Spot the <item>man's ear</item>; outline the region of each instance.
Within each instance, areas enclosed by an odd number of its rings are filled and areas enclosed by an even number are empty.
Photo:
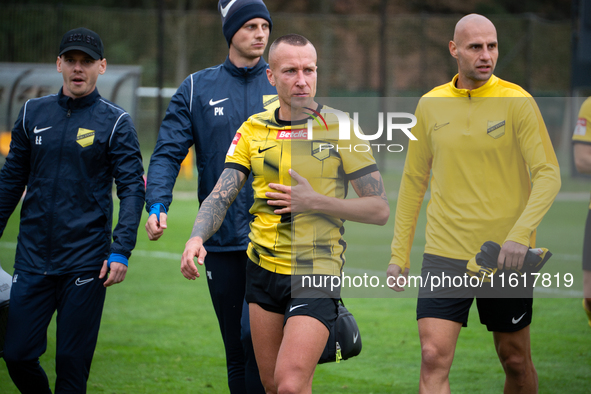
[[[61,73],[62,72],[61,67],[61,58],[59,55],[56,60],[56,66],[58,73]]]
[[[276,86],[276,85],[272,71],[268,68],[266,71],[269,82],[272,86]]]
[[[101,75],[105,73],[106,72],[107,64],[107,60],[104,58],[100,60],[99,74]]]
[[[449,42],[449,49],[451,56],[457,59],[457,46],[456,44],[453,40]]]

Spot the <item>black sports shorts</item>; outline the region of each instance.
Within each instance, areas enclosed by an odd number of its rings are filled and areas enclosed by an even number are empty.
[[[591,209],[590,209],[587,217],[584,235],[583,257],[582,262],[582,266],[583,270],[587,271],[591,271]]]
[[[505,332],[512,332],[521,330],[531,323],[533,302],[532,289],[520,289],[520,295],[526,290],[530,297],[500,298],[490,298],[490,288],[472,287],[463,287],[457,288],[443,287],[432,290],[424,286],[419,289],[419,296],[417,304],[417,320],[428,317],[437,318],[458,322],[466,328],[470,308],[475,297],[481,323],[487,326],[488,331]],[[467,261],[447,258],[428,254],[424,254],[422,276],[427,278],[427,273],[434,275],[463,276]]]
[[[317,297],[292,298],[292,280],[295,284],[291,275],[278,274],[267,270],[254,263],[249,258],[246,268],[246,291],[245,298],[247,303],[256,303],[262,308],[267,311],[284,315],[284,324],[291,316],[309,316],[314,318],[323,323],[329,330],[336,320],[337,314],[337,303],[338,299],[326,297],[324,293]],[[306,293],[306,295],[312,295],[312,293]]]

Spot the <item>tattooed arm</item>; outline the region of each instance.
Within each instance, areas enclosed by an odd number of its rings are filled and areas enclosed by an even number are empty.
[[[343,199],[326,196],[315,192],[306,179],[297,174],[294,170],[290,170],[291,177],[299,183],[295,186],[287,186],[270,183],[269,186],[279,192],[267,192],[266,196],[271,199],[267,204],[279,207],[274,212],[278,214],[293,213],[315,210],[326,214],[344,219],[363,223],[383,225],[388,221],[390,210],[383,183],[380,173],[376,171],[353,180],[351,183],[359,198]]]
[[[222,173],[213,190],[201,205],[192,230],[191,237],[187,242],[181,261],[181,273],[188,279],[193,280],[200,276],[196,266],[193,258],[197,257],[199,265],[203,265],[205,257],[207,253],[203,245],[220,227],[230,206],[235,199],[247,179],[245,174],[238,170],[226,168]]]

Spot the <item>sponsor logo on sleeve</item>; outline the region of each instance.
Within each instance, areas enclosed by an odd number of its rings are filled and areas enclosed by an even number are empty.
[[[574,135],[577,136],[584,136],[586,133],[587,123],[587,119],[585,118],[579,118],[577,122],[577,124],[574,131]]]
[[[227,156],[233,156],[234,153],[237,145],[241,137],[241,133],[236,133],[235,137],[233,139],[229,149],[227,153]]]

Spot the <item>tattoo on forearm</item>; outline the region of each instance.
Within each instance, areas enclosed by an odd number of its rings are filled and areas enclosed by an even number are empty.
[[[240,191],[246,180],[245,174],[237,170],[231,169],[225,169],[222,173],[212,192],[206,199],[201,206],[195,221],[191,235],[191,237],[200,236],[204,242],[212,236],[220,227],[224,219],[228,209]]]
[[[381,197],[384,201],[388,202],[382,178],[378,172],[373,172],[351,181],[357,192],[360,197],[375,196]]]

